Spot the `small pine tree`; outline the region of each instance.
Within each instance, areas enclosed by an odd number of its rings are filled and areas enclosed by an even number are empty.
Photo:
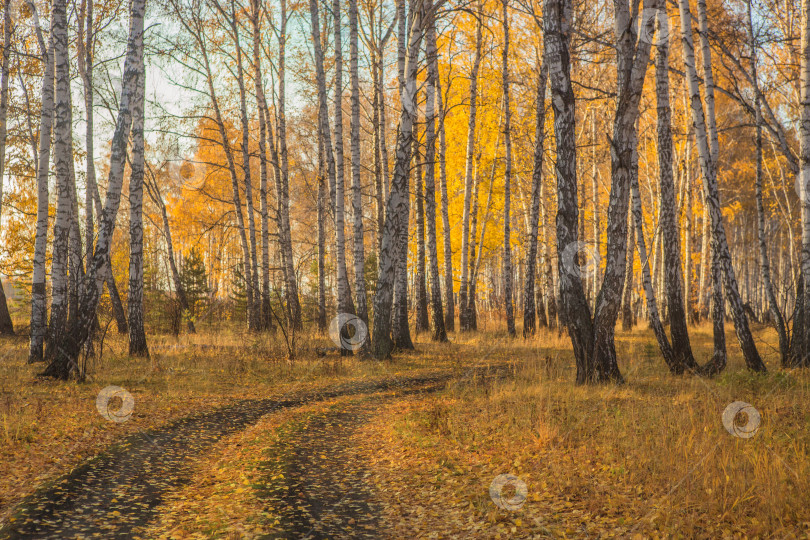
[[[180,280],[185,291],[189,306],[189,311],[188,315],[193,320],[198,310],[205,302],[210,291],[208,284],[208,277],[204,262],[201,256],[196,248],[192,248],[186,257],[182,260],[180,271]]]
[[[234,309],[234,318],[242,319],[246,317],[247,309],[247,302],[246,281],[244,276],[242,263],[237,263],[233,269],[231,283],[231,289],[228,296],[233,303]]]

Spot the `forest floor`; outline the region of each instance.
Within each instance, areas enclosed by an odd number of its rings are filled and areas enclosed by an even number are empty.
[[[616,336],[626,385],[576,387],[568,339],[546,331],[529,340],[509,340],[497,326],[475,334],[453,336],[450,345],[417,341],[417,352],[400,353],[389,363],[314,354],[327,340],[305,336],[292,363],[273,338],[223,334],[152,340],[152,361],[127,358],[125,341],[114,337],[84,383],[59,383],[35,377],[41,366],[26,366],[24,341],[0,341],[0,463],[0,537],[282,538],[389,537],[403,538],[622,537],[807,537],[810,531],[810,373],[779,370],[772,332],[759,328],[756,335],[770,372],[760,376],[746,372],[729,327],[729,366],[724,374],[712,380],[668,375],[651,333],[645,328]],[[123,387],[134,396],[135,410],[126,422],[109,422],[95,409],[98,391],[111,384]],[[733,437],[724,427],[721,413],[733,401],[748,401],[761,415],[761,424],[752,438]],[[513,509],[498,508],[491,494],[493,480],[508,472],[525,484],[525,497],[507,484],[500,495]],[[710,357],[710,328],[693,329],[693,347],[701,363]]]

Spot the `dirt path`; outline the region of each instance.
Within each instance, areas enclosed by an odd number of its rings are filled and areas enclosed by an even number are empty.
[[[267,538],[323,539],[340,538],[380,538],[385,536],[380,519],[381,510],[377,502],[372,473],[367,467],[354,442],[354,433],[376,413],[384,403],[410,395],[434,392],[443,388],[451,377],[423,380],[418,384],[405,384],[395,391],[357,397],[337,404],[310,417],[280,438],[279,442],[268,450],[271,457],[266,465],[265,478],[280,478],[277,482],[270,481],[259,494],[259,498],[267,500],[280,516],[280,526],[268,533]],[[482,375],[488,378],[502,377],[509,368],[505,365],[494,369],[475,368],[454,379],[465,382],[471,376]]]
[[[477,373],[487,376],[502,376],[506,366],[498,368],[479,367],[456,375],[446,372],[341,384],[323,391],[301,392],[271,399],[247,400],[172,422],[162,427],[130,436],[74,469],[70,474],[40,489],[21,503],[0,530],[0,538],[138,538],[137,532],[155,518],[165,494],[189,482],[196,459],[223,437],[247,428],[263,416],[283,409],[340,397],[355,396],[348,405],[328,412],[316,418],[290,441],[291,452],[286,454],[286,483],[267,496],[279,503],[284,515],[282,530],[274,531],[272,537],[315,538],[342,536],[373,537],[378,525],[371,489],[364,479],[368,474],[356,457],[350,441],[352,432],[372,415],[379,400],[420,392],[432,392],[443,388],[451,379],[464,380]]]
[[[341,403],[310,417],[289,436],[283,437],[278,444],[268,450],[271,457],[266,466],[265,478],[283,478],[266,486],[259,494],[259,498],[267,500],[280,515],[280,526],[269,533],[268,538],[381,538],[379,511],[371,475],[352,440],[355,431],[375,414],[383,402],[404,395],[400,392],[395,395],[377,395]],[[440,385],[428,385],[404,393],[437,391]]]
[[[275,399],[241,401],[236,404],[179,420],[157,429],[130,436],[89,461],[75,468],[70,474],[39,490],[20,505],[0,531],[0,538],[133,538],[133,529],[142,527],[155,517],[156,509],[166,493],[188,481],[195,459],[223,437],[246,428],[263,416],[279,410],[341,396],[366,395],[398,389],[414,389],[426,386],[438,387],[451,378],[449,374],[436,374],[339,385],[326,391],[301,393]]]
[[[367,481],[369,475],[352,444],[347,444],[356,428],[374,413],[369,402],[360,404],[354,403],[340,410],[332,410],[311,420],[300,435],[287,441],[292,451],[291,459],[286,465],[285,481],[280,485],[278,502],[282,510],[281,530],[272,532],[271,536],[283,535],[288,538],[334,538],[350,536],[354,538],[378,538],[380,508],[376,505],[374,493]],[[343,466],[334,467],[338,462]]]

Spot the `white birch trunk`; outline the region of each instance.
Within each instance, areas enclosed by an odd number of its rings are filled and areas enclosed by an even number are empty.
[[[0,225],[2,225],[3,183],[5,172],[5,157],[7,130],[7,120],[9,88],[11,40],[12,30],[11,25],[10,0],[5,0],[3,21],[4,35],[2,61],[0,61]],[[8,310],[5,292],[0,281],[0,335],[14,335],[12,320]]]
[[[120,335],[128,334],[128,323],[122,301],[114,278],[110,255],[108,253],[105,264],[105,266],[100,275],[97,275],[95,280],[101,296],[103,284],[106,283],[111,302],[114,317],[116,321],[117,331]],[[96,215],[96,220],[100,220],[103,209],[103,204],[100,197],[97,183],[92,186],[93,190],[93,197]],[[88,251],[90,257],[92,257],[93,248]]]
[[[465,186],[461,249],[461,277],[459,293],[459,302],[460,308],[459,321],[461,331],[470,330],[470,320],[468,295],[470,286],[468,281],[470,230],[470,217],[473,182],[473,160],[474,154],[478,90],[478,76],[482,55],[483,23],[482,18],[483,6],[480,0],[477,5],[476,47],[470,79],[469,96],[470,100],[468,122],[464,185]]]
[[[424,180],[422,173],[422,163],[423,157],[420,151],[419,137],[416,133],[414,137],[415,182],[415,189],[414,198],[415,202],[416,240],[416,262],[414,275],[415,283],[414,292],[416,312],[415,330],[417,333],[429,331],[430,327],[428,309],[425,240]]]
[[[768,240],[765,235],[765,212],[763,200],[762,178],[763,174],[762,126],[763,120],[757,66],[758,47],[754,31],[751,0],[747,4],[747,22],[751,60],[751,79],[754,90],[754,113],[756,129],[756,174],[755,193],[757,212],[757,233],[759,242],[760,270],[769,311],[778,336],[782,365],[787,367],[790,363],[790,345],[783,314],[779,307],[772,280],[768,251]]]
[[[467,300],[463,313],[465,313],[466,331],[477,331],[477,297],[476,285],[477,287],[476,262],[482,251],[477,249],[481,242],[476,242],[478,227],[479,203],[479,196],[481,181],[481,173],[480,169],[482,149],[479,148],[473,164],[473,185],[470,216],[469,249],[468,256],[469,260]],[[498,153],[502,133],[499,129],[494,155]],[[481,231],[484,232],[486,225],[485,219],[482,224]],[[498,123],[500,129],[501,122],[500,117]],[[490,182],[494,182],[494,173]]]
[[[677,204],[675,193],[672,159],[673,145],[671,127],[671,115],[669,91],[669,22],[665,6],[661,5],[658,9],[658,16],[656,68],[657,136],[657,147],[660,185],[659,226],[661,231],[664,254],[663,261],[667,303],[669,314],[672,350],[675,372],[679,373],[686,369],[695,370],[698,366],[692,352],[683,298],[683,276],[681,262],[680,232],[676,215]]]
[[[281,226],[281,240],[280,245],[283,256],[282,261],[285,267],[285,271],[288,313],[294,329],[299,330],[303,328],[302,315],[294,263],[294,256],[292,248],[290,213],[289,182],[289,164],[287,144],[286,113],[286,57],[287,23],[288,16],[286,0],[280,0],[281,12],[281,19],[279,41],[279,56],[278,71],[279,75],[278,98],[278,143],[280,150],[280,162],[281,184],[279,199],[279,219]]]
[[[270,257],[268,190],[268,162],[266,145],[267,139],[267,126],[265,113],[267,106],[264,90],[264,80],[261,61],[262,54],[261,47],[261,8],[258,0],[251,0],[251,15],[252,45],[254,77],[254,85],[257,101],[259,124],[259,133],[258,146],[260,162],[260,205],[262,257],[261,261],[262,271],[261,298],[261,329],[266,330],[274,327],[271,311],[270,272]]]
[[[397,141],[396,161],[380,249],[378,279],[374,302],[374,317],[372,347],[372,353],[379,359],[389,356],[393,346],[390,333],[393,297],[395,267],[398,262],[396,244],[399,240],[402,227],[407,231],[407,221],[403,222],[403,210],[407,211],[408,199],[408,179],[414,123],[416,119],[416,81],[418,70],[418,56],[423,34],[423,6],[414,12],[408,44],[404,86],[401,95],[402,106]]]
[[[332,0],[332,14],[334,18],[335,76],[335,82],[334,99],[335,103],[334,120],[334,146],[336,170],[335,183],[335,208],[336,262],[338,297],[338,312],[355,314],[350,288],[345,255],[345,172],[345,163],[343,147],[343,117],[342,113],[343,95],[343,86],[342,77],[343,73],[341,7],[340,0]],[[343,354],[350,353],[345,349],[341,349]]]
[[[208,80],[209,92],[214,109],[216,122],[218,126],[222,146],[225,153],[232,184],[232,197],[237,223],[237,229],[242,250],[245,276],[248,311],[248,321],[250,321],[254,304],[253,294],[254,290],[252,285],[253,281],[250,247],[248,242],[238,178],[233,154],[214,88],[213,77],[208,66]],[[206,65],[208,61],[206,56]]]
[[[247,113],[245,78],[242,60],[242,49],[239,36],[240,29],[237,22],[236,7],[231,0],[231,12],[229,16],[223,12],[223,16],[229,17],[236,56],[236,76],[239,95],[239,107],[242,132],[241,144],[242,164],[247,215],[249,247],[250,257],[244,263],[250,265],[250,271],[246,275],[249,279],[248,285],[249,291],[248,328],[255,332],[261,330],[261,297],[259,285],[258,254],[252,181],[252,177],[250,165],[250,125]]]
[[[503,254],[504,276],[504,293],[507,328],[509,335],[514,337],[516,333],[514,317],[511,251],[511,198],[512,164],[511,115],[511,106],[509,88],[509,37],[508,0],[502,0],[502,17],[504,40],[502,56],[502,77],[504,124],[505,156],[504,187],[504,224],[503,231],[504,237]]]
[[[647,303],[649,321],[658,342],[659,348],[666,363],[672,373],[678,373],[682,371],[679,367],[673,351],[668,339],[659,314],[656,298],[653,288],[649,260],[644,233],[642,204],[639,189],[637,174],[631,174],[632,208],[632,215],[635,228],[636,243],[640,260],[642,272],[642,283]]]
[[[590,377],[593,348],[593,323],[581,278],[571,264],[567,264],[563,255],[567,246],[578,243],[578,215],[576,137],[576,103],[570,76],[570,45],[572,13],[572,4],[570,0],[544,0],[543,12],[544,57],[548,69],[554,115],[554,122],[556,149],[557,209],[556,229],[558,252],[557,262],[558,272],[560,323],[566,327],[572,342],[577,368],[577,384],[585,383]]]
[[[63,344],[67,341],[68,327],[69,288],[68,276],[71,220],[73,209],[71,192],[72,124],[70,101],[70,56],[67,23],[67,8],[65,0],[55,0],[52,7],[51,30],[53,36],[55,88],[53,139],[54,165],[56,175],[57,205],[53,231],[53,243],[51,272],[52,286],[52,298],[45,357],[49,365],[45,372],[52,373],[60,379],[66,379],[78,371],[78,364],[65,354]]]
[[[404,204],[398,209],[402,214],[399,219],[403,225],[400,229],[395,247],[396,251],[396,260],[394,288],[394,302],[392,326],[392,338],[397,347],[402,350],[413,350],[414,346],[411,338],[408,317],[408,290],[407,267],[409,240],[408,236],[410,212],[410,198],[409,194],[410,168],[409,164],[409,171],[405,178],[404,189]],[[410,0],[407,20],[409,24],[405,24],[405,5],[403,0],[398,8],[401,12],[400,16],[398,44],[399,88],[400,101],[404,104],[412,99],[415,107],[417,103],[416,96],[403,96],[406,89],[405,71],[407,52],[406,44],[409,38],[407,31],[408,25],[413,23],[415,0]],[[409,158],[413,160],[413,147]],[[411,140],[413,144],[414,137],[411,132]],[[416,124],[416,117],[412,123]],[[415,109],[412,114],[417,114]]]
[[[76,185],[75,167],[73,160],[72,129],[71,130],[71,142],[69,147],[71,159],[68,160],[68,185],[70,197],[69,238],[68,279],[68,325],[70,326],[78,313],[79,297],[83,286],[84,276],[82,249],[82,240],[79,222],[78,197]],[[72,115],[72,96],[68,91],[68,102]]]
[[[95,235],[95,229],[93,207],[98,192],[94,159],[94,110],[93,63],[95,36],[93,27],[94,21],[94,0],[82,0],[79,16],[79,34],[77,40],[79,73],[82,80],[86,118],[85,126],[86,168],[85,191],[85,252],[89,258],[92,254]],[[96,286],[103,287],[103,280],[96,279]],[[100,203],[97,212],[101,212]],[[111,293],[111,299],[115,298]]]
[[[46,263],[48,222],[49,214],[49,190],[48,179],[50,160],[54,103],[54,76],[53,33],[51,33],[46,51],[43,58],[44,66],[41,96],[41,105],[37,173],[37,220],[33,262],[32,287],[32,307],[30,323],[30,331],[29,362],[36,362],[44,360],[44,344],[47,332]]]
[[[757,350],[739,294],[736,277],[730,256],[721,210],[717,180],[716,142],[709,139],[716,138],[716,127],[712,136],[711,128],[714,123],[713,98],[710,104],[708,95],[714,86],[707,81],[707,111],[705,117],[699,91],[699,83],[695,62],[690,9],[686,0],[679,0],[684,55],[692,112],[704,186],[704,197],[710,218],[713,243],[723,271],[723,281],[726,297],[730,305],[738,340],[748,368],[755,371],[765,371],[766,368]],[[710,49],[707,43],[704,48],[704,81],[711,72]],[[705,8],[699,16],[705,19]],[[700,12],[701,1],[697,4]]]
[[[133,0],[130,7],[130,27],[122,81],[122,90],[119,102],[119,111],[112,140],[110,168],[106,198],[100,221],[96,244],[87,273],[88,282],[92,283],[103,270],[108,259],[116,217],[120,204],[126,155],[127,140],[132,122],[131,106],[137,89],[138,77],[144,73],[144,47],[143,38],[144,26],[145,0]],[[76,367],[80,351],[90,335],[99,299],[99,287],[88,286],[84,288],[80,306],[80,313],[70,334],[71,339],[63,344],[57,361],[48,366],[46,374],[59,378],[67,378]]]
[[[536,319],[539,309],[544,309],[542,318],[547,320],[544,306],[536,306],[535,282],[537,281],[536,275],[538,239],[541,200],[543,188],[543,169],[545,133],[545,100],[547,73],[547,69],[544,63],[539,70],[535,103],[536,110],[535,125],[535,143],[533,161],[532,185],[528,231],[529,246],[526,255],[526,277],[524,295],[524,313],[523,334],[524,338],[535,334],[536,328]],[[545,270],[541,264],[540,273]]]
[[[634,217],[632,211],[629,216],[628,231],[628,251],[626,265],[626,272],[622,303],[622,327],[625,332],[632,330],[636,323],[636,316],[633,297],[635,286],[635,275],[634,271],[635,259],[635,251],[633,248],[636,243],[636,229],[634,225]]]
[[[606,259],[604,279],[597,300],[594,315],[594,347],[591,371],[585,379],[591,381],[608,380],[621,381],[622,377],[618,367],[614,341],[615,326],[620,307],[626,274],[627,240],[627,214],[632,176],[637,175],[637,169],[633,164],[633,156],[637,146],[636,123],[639,116],[639,103],[649,60],[650,39],[637,39],[637,13],[631,13],[628,3],[623,0],[615,0],[614,5],[617,48],[617,69],[618,89],[611,147],[611,187],[608,205]],[[642,31],[650,35],[654,22],[652,18],[641,22],[646,26]],[[649,0],[644,3],[644,10],[657,9],[658,0]]]
[[[371,53],[372,75],[372,118],[373,140],[374,166],[375,210],[376,221],[374,230],[375,236],[375,244],[378,250],[384,222],[384,207],[386,198],[384,194],[382,164],[381,129],[381,105],[380,95],[381,85],[379,59],[379,49],[372,48]]]
[[[800,165],[801,238],[802,242],[801,257],[801,293],[797,302],[797,313],[802,319],[794,324],[795,329],[793,340],[799,343],[794,361],[797,365],[810,366],[810,295],[810,0],[801,0],[801,48],[800,81],[800,108],[801,116],[799,125]]]
[[[335,160],[332,147],[326,87],[326,77],[324,69],[324,55],[321,40],[318,5],[316,0],[310,0],[310,6],[311,29],[316,71],[316,78],[318,87],[319,123],[319,131],[325,153],[327,169],[327,177],[329,182],[331,214],[335,215],[335,187],[336,179]]]
[[[453,266],[453,259],[450,224],[449,219],[449,199],[447,185],[446,160],[446,140],[444,122],[446,112],[444,108],[441,82],[438,70],[438,62],[435,57],[432,64],[436,89],[437,109],[440,116],[438,124],[439,146],[438,159],[439,163],[442,207],[441,211],[442,219],[443,250],[444,260],[445,302],[445,325],[446,331],[455,331],[455,308]]]
[[[693,260],[692,262],[694,239],[694,223],[695,219],[692,187],[691,164],[691,141],[690,134],[691,132],[687,126],[686,134],[684,167],[683,171],[684,195],[686,197],[685,226],[684,271],[684,290],[685,307],[688,321],[693,324],[696,322],[693,298]]]
[[[350,127],[351,149],[353,235],[353,250],[356,297],[356,314],[363,322],[368,323],[368,310],[364,268],[365,262],[362,191],[360,171],[361,167],[360,146],[360,91],[358,71],[358,15],[357,0],[349,0],[350,50],[351,108],[351,123]]]
[[[591,177],[592,183],[593,237],[594,251],[601,259],[601,240],[600,236],[601,232],[599,205],[598,180],[599,173],[596,150],[597,146],[596,117],[596,109],[591,113],[591,141],[592,147],[591,152],[592,170]],[[599,264],[594,264],[592,275],[591,294],[593,306],[595,307],[599,289],[599,284],[600,271]]]
[[[436,151],[436,112],[435,107],[438,77],[435,15],[432,8],[432,0],[427,0],[426,9],[429,18],[427,22],[426,51],[426,61],[428,68],[425,115],[426,119],[426,132],[425,136],[426,144],[425,159],[426,163],[425,178],[425,220],[427,227],[427,247],[429,266],[430,290],[430,301],[433,326],[432,333],[432,340],[445,343],[448,339],[443,311],[439,268],[436,223],[435,171]]]
[[[130,256],[129,267],[128,314],[129,322],[129,355],[134,356],[149,356],[144,326],[143,286],[143,218],[142,213],[145,158],[144,153],[144,117],[145,81],[144,72],[142,69],[137,78],[136,89],[132,106],[132,126],[131,171],[129,183]]]
[[[321,333],[327,331],[326,310],[326,293],[325,270],[326,246],[326,233],[325,228],[327,196],[326,179],[326,170],[323,140],[319,130],[318,141],[318,180],[317,203],[317,227],[318,257],[317,261],[318,269],[318,328]]]

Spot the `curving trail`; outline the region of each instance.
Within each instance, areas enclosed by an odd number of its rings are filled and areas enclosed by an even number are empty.
[[[379,509],[371,476],[352,441],[354,432],[374,415],[381,402],[415,392],[429,392],[439,390],[442,385],[429,385],[411,389],[392,395],[378,395],[339,404],[311,417],[290,436],[284,437],[271,451],[272,456],[267,464],[265,477],[276,477],[280,472],[283,480],[271,483],[261,490],[260,497],[272,503],[274,509],[280,513],[281,525],[268,533],[268,538],[381,538]]]
[[[138,538],[138,531],[153,519],[165,494],[187,482],[191,476],[195,459],[222,438],[250,426],[263,416],[279,410],[342,396],[364,396],[368,399],[356,399],[344,410],[330,412],[312,423],[296,439],[297,451],[292,454],[287,484],[277,496],[287,509],[282,530],[274,532],[273,537],[331,537],[344,535],[357,536],[363,531],[372,536],[377,527],[376,512],[363,479],[362,465],[348,466],[352,452],[342,441],[373,412],[373,402],[384,392],[399,390],[396,394],[440,390],[453,377],[449,372],[344,384],[319,392],[305,392],[274,399],[247,400],[172,422],[160,428],[130,436],[26,499],[13,513],[14,520],[0,528],[0,538]]]

